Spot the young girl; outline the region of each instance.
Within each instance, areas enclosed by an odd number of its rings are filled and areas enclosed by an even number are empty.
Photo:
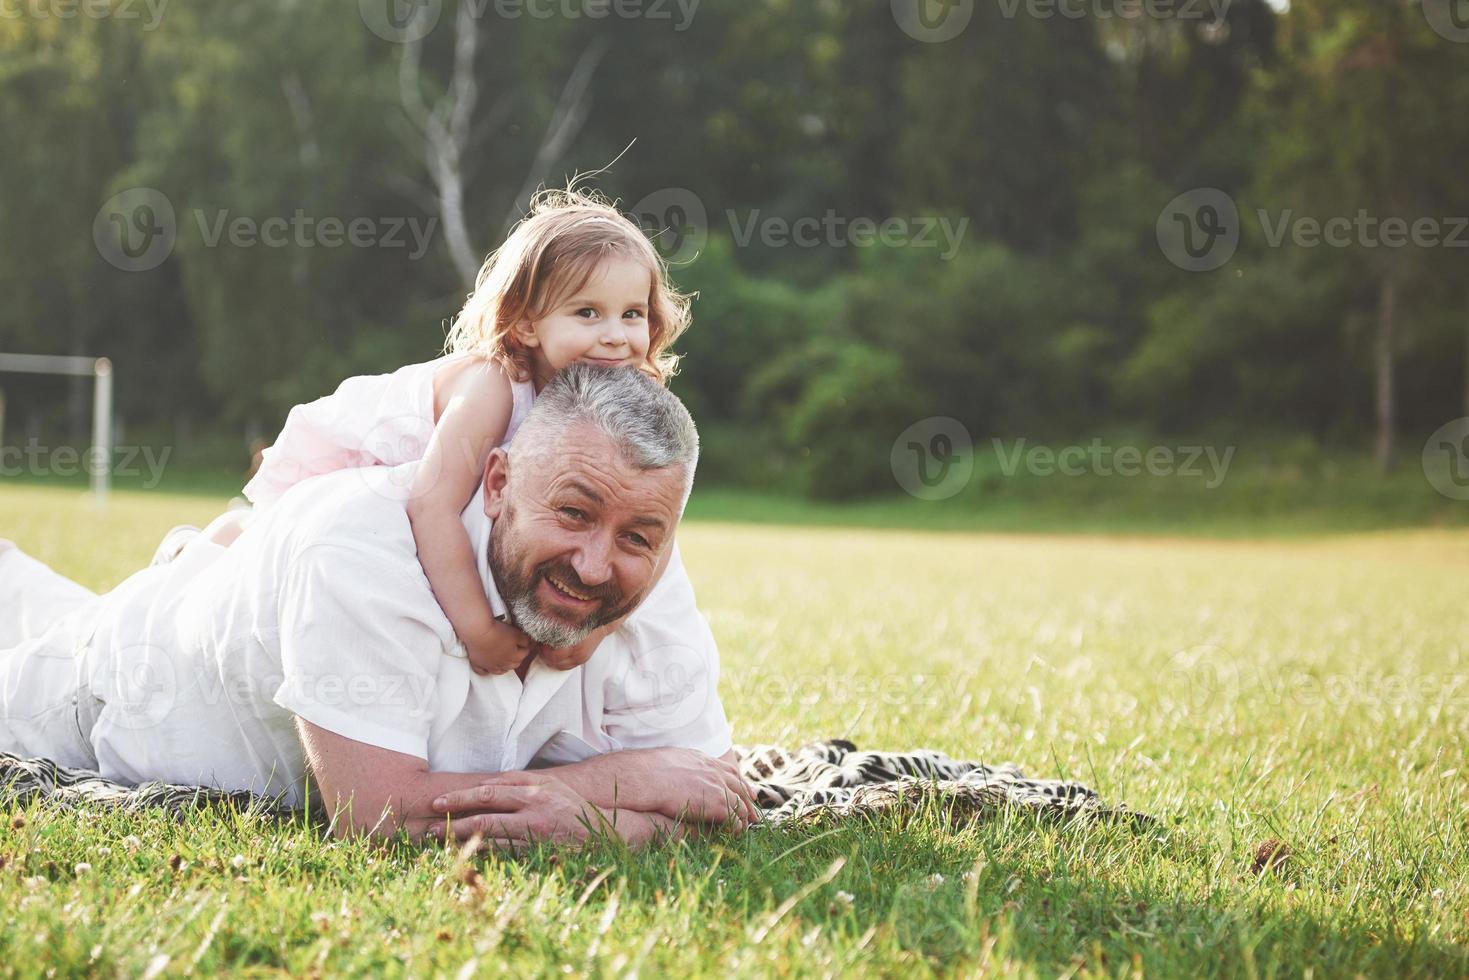
[[[542,192],[526,217],[480,271],[475,288],[448,334],[445,357],[383,375],[347,379],[333,395],[296,407],[243,493],[259,508],[304,478],[349,467],[399,464],[422,458],[410,489],[408,511],[420,561],[437,598],[479,673],[502,673],[519,666],[529,653],[530,641],[521,631],[495,619],[475,566],[475,557],[459,516],[478,488],[490,449],[510,441],[539,389],[559,370],[577,361],[639,368],[663,382],[677,366],[669,345],[689,326],[689,299],[670,284],[663,261],[639,228],[598,195],[575,190]],[[584,662],[611,627],[605,627],[573,650],[541,652],[551,665],[565,670]]]

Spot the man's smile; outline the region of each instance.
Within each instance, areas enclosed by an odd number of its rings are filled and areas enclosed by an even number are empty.
[[[563,596],[581,602],[591,602],[596,601],[593,596],[586,595],[573,589],[561,580],[547,573],[543,573],[543,577],[554,590]]]

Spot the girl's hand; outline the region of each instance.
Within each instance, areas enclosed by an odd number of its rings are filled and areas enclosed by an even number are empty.
[[[532,641],[524,632],[503,622],[496,620],[487,632],[475,638],[463,638],[472,669],[479,675],[503,674],[519,667],[531,653]]]

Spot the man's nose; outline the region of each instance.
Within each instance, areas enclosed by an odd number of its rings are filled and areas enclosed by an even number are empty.
[[[597,533],[588,536],[573,557],[572,565],[582,584],[595,587],[605,583],[611,578],[612,570],[611,556],[612,546],[610,535]]]

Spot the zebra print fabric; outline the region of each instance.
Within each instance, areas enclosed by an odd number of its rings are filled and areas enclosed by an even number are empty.
[[[736,748],[743,776],[753,784],[767,824],[801,825],[894,813],[902,819],[937,810],[954,824],[971,823],[1008,807],[1046,817],[1124,820],[1144,827],[1152,818],[1124,806],[1106,807],[1094,791],[1079,783],[1025,778],[1015,765],[988,766],[925,750],[902,753],[858,750],[853,742],[835,739],[810,743],[792,752],[770,744]],[[177,815],[217,803],[274,816],[289,816],[294,812],[274,800],[253,794],[152,782],[133,787],[106,780],[94,772],[63,767],[45,759],[25,759],[0,752],[0,803],[12,808],[40,801],[61,810],[92,804],[131,810],[162,808]]]
[[[809,743],[793,753],[777,746],[761,745],[739,748],[742,775],[754,785],[767,823],[817,823],[890,813],[906,818],[936,809],[953,824],[970,823],[1008,808],[1050,818],[1119,820],[1143,827],[1153,824],[1151,817],[1123,806],[1107,807],[1094,791],[1080,783],[1026,778],[1014,763],[995,766],[955,759],[930,749],[907,752],[860,751],[851,741],[836,739]]]

